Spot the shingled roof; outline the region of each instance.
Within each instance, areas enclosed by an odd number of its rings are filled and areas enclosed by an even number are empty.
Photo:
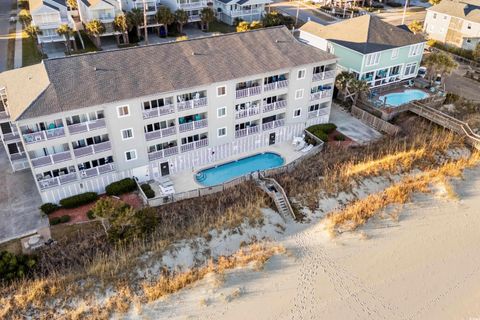
[[[311,21],[302,26],[300,30],[314,35],[361,53],[366,54],[414,44],[426,41],[421,35],[417,35],[385,22],[379,18],[371,15],[364,15],[359,17],[354,18],[326,26],[321,25]]]
[[[6,86],[11,116],[14,120],[25,119],[149,95],[163,93],[220,82],[307,64],[336,59],[333,55],[299,42],[286,27],[275,27],[240,33],[235,33],[177,42],[100,52],[46,60],[40,65],[45,71],[48,82],[34,100],[27,104],[23,100],[16,104],[10,104],[10,96],[21,95],[30,89],[28,85],[21,88],[15,87],[10,81],[11,76],[0,75],[0,87]],[[28,78],[32,72],[19,69],[9,72],[18,74],[16,81],[21,81],[21,77]]]
[[[434,12],[442,13],[447,15],[464,19],[470,21],[480,23],[480,0],[469,0],[457,1],[443,0],[438,4],[427,9]]]

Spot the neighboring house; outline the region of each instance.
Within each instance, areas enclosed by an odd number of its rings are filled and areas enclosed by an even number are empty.
[[[338,63],[339,69],[348,71],[356,74],[358,78],[366,81],[373,87],[379,86],[416,77],[423,55],[425,40],[422,36],[414,34],[389,24],[374,16],[366,15],[326,26],[312,22],[308,22],[300,28],[300,36],[301,41],[336,55],[339,59]]]
[[[13,167],[21,167],[16,158],[26,161],[33,174],[43,201],[56,202],[65,197],[88,191],[104,192],[106,185],[122,178],[135,176],[141,181],[147,181],[158,175],[174,175],[180,172],[191,172],[203,166],[235,156],[242,157],[262,147],[292,140],[295,136],[301,136],[306,126],[328,122],[335,78],[336,56],[299,42],[285,26],[182,41],[45,60],[41,64],[0,73],[0,91],[5,101],[3,120],[7,133],[13,126],[21,144],[9,153]]]
[[[145,3],[147,19],[147,27],[156,27],[161,25],[157,23],[155,15],[160,5],[160,1],[154,0],[122,0],[122,10],[126,11],[130,11],[135,8],[144,11],[144,1]]]
[[[235,20],[248,21],[248,22],[257,21],[261,20],[265,11],[265,5],[269,4],[273,1],[267,0],[214,0],[214,6],[217,18],[219,20],[231,25],[235,24]]]
[[[58,35],[56,31],[59,26],[63,24],[68,24],[73,28],[73,21],[69,16],[65,0],[29,0],[30,13],[32,17],[32,24],[39,27],[41,33],[38,37],[38,43],[45,43],[65,41],[64,37]]]
[[[480,42],[480,0],[469,0],[457,1],[443,0],[437,5],[428,8],[424,24],[424,32],[427,33],[429,38],[435,40],[458,47],[469,50],[473,50]]]
[[[81,21],[85,24],[93,20],[99,20],[104,24],[105,28],[105,33],[100,36],[110,36],[115,34],[113,26],[113,22],[114,18],[118,15],[123,14],[122,9],[121,2],[118,0],[78,0],[78,9]]]
[[[170,8],[172,12],[174,12],[179,9],[185,10],[189,16],[189,22],[200,22],[200,13],[203,8],[208,6],[212,6],[214,4],[210,1],[204,0],[161,0],[162,4]]]

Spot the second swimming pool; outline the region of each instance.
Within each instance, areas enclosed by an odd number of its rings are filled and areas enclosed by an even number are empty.
[[[195,179],[201,184],[207,186],[212,186],[217,185],[258,170],[264,170],[281,166],[285,163],[285,160],[279,155],[275,153],[267,152],[240,159],[236,161],[229,162],[218,166],[202,170],[196,174]]]
[[[419,100],[427,98],[429,94],[421,90],[415,89],[410,89],[402,92],[398,92],[386,94],[381,96],[379,96],[379,100],[383,103],[386,97],[386,104],[392,106],[398,106],[415,100]]]

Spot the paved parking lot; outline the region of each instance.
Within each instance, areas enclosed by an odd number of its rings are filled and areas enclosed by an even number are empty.
[[[48,226],[48,219],[42,216],[39,209],[38,209],[42,202],[34,181],[30,170],[13,173],[3,146],[0,146],[0,179],[1,183],[0,192],[0,243],[8,240],[14,238],[29,234],[42,227]]]
[[[337,127],[338,131],[360,144],[369,142],[380,138],[382,134],[370,127],[365,124],[350,114],[344,111],[339,107],[333,104],[332,106],[330,117],[330,122],[334,123]]]

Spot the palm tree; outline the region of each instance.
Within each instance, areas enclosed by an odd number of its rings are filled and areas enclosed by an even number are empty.
[[[207,30],[208,32],[209,27],[209,23],[213,22],[215,19],[215,14],[213,10],[209,7],[205,7],[201,10],[200,15],[200,16],[202,24],[202,29],[205,25],[205,30]]]
[[[115,17],[113,22],[114,30],[120,33],[121,33],[123,40],[124,44],[128,44],[129,43],[128,32],[128,23],[127,19],[125,15],[122,14]],[[117,43],[118,46],[119,42],[118,35],[116,35]]]
[[[163,24],[164,26],[166,35],[168,36],[168,25],[173,23],[174,21],[175,23],[175,16],[168,7],[160,7],[157,12],[156,15],[156,19],[159,24]]]
[[[77,0],[66,0],[67,5],[70,9],[71,10],[76,10],[78,7]]]
[[[353,79],[349,82],[348,87],[350,88],[354,95],[353,101],[353,105],[356,105],[359,97],[364,94],[368,92],[370,88],[367,82],[363,80],[358,80],[354,78],[351,78]]]
[[[346,100],[347,92],[350,82],[354,79],[354,75],[353,74],[346,71],[342,71],[337,77],[335,81],[335,84],[340,92],[341,92],[343,101],[345,101]]]
[[[27,35],[30,38],[36,43],[38,44],[38,35],[42,35],[43,32],[38,28],[40,27],[31,24],[25,28],[24,31]],[[37,45],[37,47],[43,56],[43,52],[41,44],[39,45]]]
[[[18,17],[19,21],[21,22],[24,27],[29,26],[32,20],[32,17],[28,11],[24,9],[23,9],[19,12]]]
[[[420,21],[416,20],[413,20],[408,26],[409,30],[415,34],[420,33],[423,31],[423,25]]]
[[[185,10],[179,9],[175,11],[175,20],[179,25],[179,32],[182,33],[183,33],[183,26],[187,23],[188,23],[189,18],[188,14]]]
[[[99,49],[101,49],[101,44],[100,35],[104,33],[105,31],[105,27],[101,21],[96,19],[94,19],[85,24],[85,29],[88,35],[89,35],[94,38],[95,42],[95,46]]]
[[[129,23],[129,25],[134,26],[135,26],[137,30],[137,35],[139,39],[141,36],[140,26],[142,26],[144,22],[144,18],[142,10],[138,8],[134,8],[129,12],[127,14],[127,19]]]
[[[71,39],[73,36],[73,42],[74,50],[77,51],[77,49],[76,42],[74,37],[75,33],[73,29],[67,24],[61,24],[56,30],[56,31],[59,36],[63,36],[65,39],[65,46],[69,55],[71,54]]]
[[[442,85],[446,75],[450,75],[453,71],[458,65],[451,56],[445,53],[431,53],[425,57],[423,63],[427,68],[428,74],[428,78],[432,84],[433,77],[440,73],[441,76]]]

